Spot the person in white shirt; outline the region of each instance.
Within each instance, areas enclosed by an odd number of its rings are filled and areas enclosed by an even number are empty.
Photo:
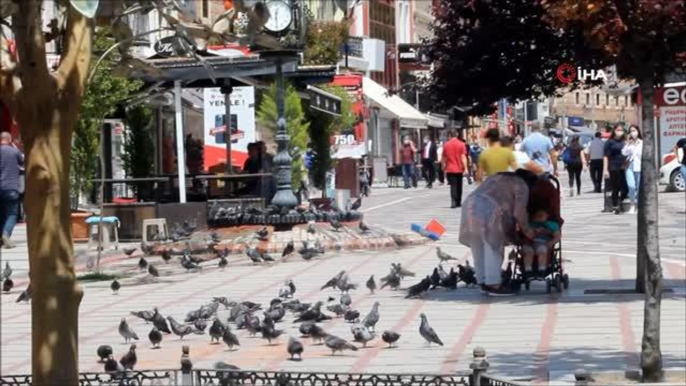
[[[602,139],[602,134],[599,132],[595,132],[595,138],[586,146],[585,152],[587,156],[586,159],[589,165],[590,173],[594,186],[594,192],[599,193],[601,192],[603,177],[602,178],[603,168],[604,147],[605,143]]]
[[[622,155],[626,156],[629,163],[629,165],[626,170],[626,179],[629,192],[628,196],[630,200],[631,206],[629,213],[635,213],[638,200],[638,190],[640,185],[641,175],[642,140],[641,130],[635,125],[630,125],[629,138],[626,144],[622,150]]]
[[[435,177],[435,163],[437,159],[437,150],[435,142],[428,136],[425,136],[421,155],[422,163],[423,173],[427,181],[427,188],[432,188]]]
[[[437,145],[437,159],[435,165],[435,169],[437,172],[437,178],[441,186],[444,185],[445,175],[444,171],[443,170],[441,162],[442,162],[443,150],[443,142],[438,142]]]

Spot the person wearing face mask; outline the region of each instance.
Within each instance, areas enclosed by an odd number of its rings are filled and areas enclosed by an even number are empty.
[[[625,173],[631,207],[629,211],[632,214],[636,212],[636,206],[638,202],[638,189],[640,185],[641,171],[642,143],[642,137],[640,129],[635,125],[630,125],[629,136],[626,144],[622,150],[622,152],[629,164]]]
[[[422,151],[422,167],[424,171],[424,176],[427,181],[427,188],[432,188],[435,177],[435,163],[437,159],[437,148],[435,143],[429,136],[425,136]]]
[[[606,143],[604,149],[604,177],[610,179],[611,190],[612,210],[614,214],[622,214],[621,202],[627,197],[626,171],[627,167],[625,163],[626,158],[622,152],[625,145],[625,131],[622,124],[617,124],[614,128],[611,138]]]

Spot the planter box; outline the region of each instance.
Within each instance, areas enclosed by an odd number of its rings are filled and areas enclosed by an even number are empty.
[[[73,242],[87,242],[89,239],[89,228],[86,222],[87,218],[93,215],[93,213],[82,211],[75,211],[71,213],[71,220],[72,234]]]

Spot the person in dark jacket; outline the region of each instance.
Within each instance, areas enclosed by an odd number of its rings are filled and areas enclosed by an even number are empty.
[[[428,136],[426,136],[423,143],[421,161],[422,159],[422,166],[427,183],[427,188],[432,188],[435,177],[435,168],[434,166],[437,160],[437,150],[436,143]]]
[[[625,163],[626,158],[622,153],[625,143],[626,132],[621,124],[617,124],[614,129],[612,136],[605,144],[604,151],[604,177],[609,178],[612,191],[611,195],[612,203],[612,210],[614,214],[620,214],[623,212],[621,206],[622,201],[627,197],[628,191],[626,180],[625,170],[627,166]]]
[[[11,235],[18,219],[18,214],[20,191],[20,181],[21,167],[24,162],[24,156],[12,141],[12,135],[8,132],[2,132],[0,135],[0,230],[2,231],[1,238],[3,248],[12,248],[16,245],[10,240]]]

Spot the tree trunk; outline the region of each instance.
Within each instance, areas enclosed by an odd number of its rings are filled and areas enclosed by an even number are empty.
[[[663,283],[659,249],[658,210],[658,192],[657,169],[655,158],[656,145],[653,121],[654,114],[653,95],[654,79],[650,70],[650,75],[638,79],[642,95],[643,138],[643,146],[641,183],[639,188],[638,237],[643,243],[638,245],[637,258],[645,264],[644,277],[645,283],[644,326],[641,357],[642,375],[644,382],[659,382],[663,380],[662,357],[660,346],[660,314]]]

